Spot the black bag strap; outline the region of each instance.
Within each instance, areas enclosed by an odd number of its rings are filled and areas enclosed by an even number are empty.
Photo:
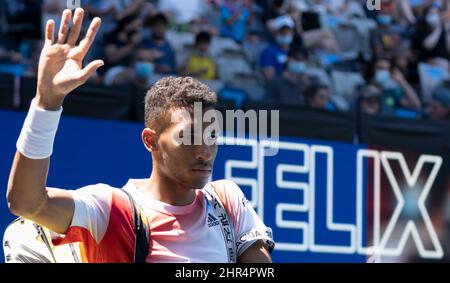
[[[123,190],[127,195],[130,201],[132,209],[133,217],[135,238],[134,253],[134,263],[146,263],[146,259],[149,253],[149,245],[150,231],[147,226],[147,223],[143,219],[143,215],[139,207],[135,201],[131,193],[124,189]],[[148,237],[146,236],[148,232]]]

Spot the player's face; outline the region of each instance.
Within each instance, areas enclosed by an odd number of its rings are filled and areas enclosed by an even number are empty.
[[[216,137],[218,133],[211,127],[212,123],[203,121],[202,117],[194,117],[192,111],[187,112],[187,109],[184,116],[171,110],[175,119],[171,118],[172,122],[161,134],[158,140],[158,150],[159,160],[158,165],[161,172],[178,183],[189,188],[194,188],[199,189],[204,187],[210,178],[217,151]]]

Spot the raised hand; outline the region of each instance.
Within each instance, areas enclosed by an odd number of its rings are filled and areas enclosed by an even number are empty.
[[[397,68],[394,68],[392,72],[392,78],[396,81],[400,83],[405,82],[406,80],[403,75],[401,71]]]
[[[73,16],[73,27],[69,30],[69,24],[72,17],[72,13],[69,9],[64,10],[59,31],[57,40],[55,42],[54,35],[55,23],[52,19],[47,22],[45,32],[45,43],[39,61],[36,98],[40,107],[49,110],[55,110],[60,108],[67,94],[79,86],[85,83],[92,74],[105,63],[101,60],[95,60],[83,68],[82,62],[94,40],[101,23],[101,19],[97,17],[92,20],[85,37],[77,44],[82,24],[84,13],[83,9],[77,8]]]

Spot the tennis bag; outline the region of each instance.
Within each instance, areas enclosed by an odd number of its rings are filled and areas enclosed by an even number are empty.
[[[3,246],[6,263],[81,263],[80,243],[73,243],[56,246],[52,244],[51,240],[53,232],[46,228],[22,217],[19,217],[6,228],[3,239]],[[134,263],[145,263],[149,250],[149,238],[146,231],[149,231],[147,224],[143,219],[143,215],[129,192],[123,190],[128,196],[132,205],[135,237],[134,258]]]

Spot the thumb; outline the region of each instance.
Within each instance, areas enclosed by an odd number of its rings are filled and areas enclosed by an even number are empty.
[[[100,67],[104,65],[104,64],[103,60],[96,60],[91,62],[81,70],[79,72],[81,73],[79,74],[80,80],[84,82],[88,80],[91,75]]]

